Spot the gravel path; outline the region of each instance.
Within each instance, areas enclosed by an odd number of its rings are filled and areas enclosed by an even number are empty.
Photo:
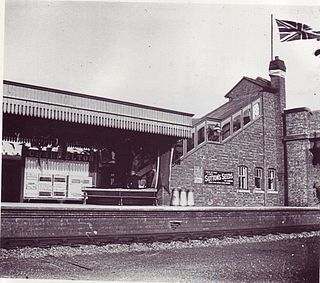
[[[246,236],[218,238],[213,238],[205,240],[175,241],[168,243],[157,242],[151,243],[114,244],[108,244],[99,246],[97,245],[80,245],[76,247],[68,246],[55,246],[48,248],[42,248],[28,247],[13,249],[0,249],[0,259],[11,258],[23,259],[32,258],[40,258],[48,256],[56,256],[60,257],[63,256],[90,255],[105,253],[120,253],[131,252],[154,251],[173,249],[204,247],[220,247],[237,244],[253,243],[270,242],[283,240],[304,239],[316,237],[320,237],[320,231],[313,231],[311,232],[307,232],[287,234],[282,233],[259,236]]]

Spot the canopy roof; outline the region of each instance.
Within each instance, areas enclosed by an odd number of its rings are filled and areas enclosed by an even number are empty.
[[[114,128],[150,133],[187,138],[191,136],[191,121],[193,114],[165,109],[149,106],[109,99],[71,92],[9,81],[4,81],[3,88],[3,112],[5,113],[49,119]]]

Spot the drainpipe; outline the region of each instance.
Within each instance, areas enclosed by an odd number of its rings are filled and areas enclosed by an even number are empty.
[[[267,206],[267,175],[266,162],[265,145],[265,119],[264,102],[264,97],[263,94],[261,99],[262,117],[262,124],[263,130],[262,128],[263,138],[263,171],[264,189],[264,206]]]
[[[289,198],[288,179],[288,162],[287,157],[288,159],[287,150],[287,143],[285,139],[286,135],[286,118],[285,113],[282,114],[283,124],[283,138],[284,156],[284,206],[289,206]]]

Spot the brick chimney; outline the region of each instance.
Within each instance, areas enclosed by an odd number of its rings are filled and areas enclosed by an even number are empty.
[[[277,93],[279,96],[280,101],[280,105],[279,105],[281,113],[283,113],[284,109],[285,107],[286,109],[286,100],[285,83],[286,67],[284,61],[283,61],[277,56],[275,56],[275,60],[271,61],[269,67],[269,75],[271,79],[271,86],[277,89]]]
[[[285,63],[276,56],[274,60],[270,62],[269,69],[269,75],[271,79],[271,86],[276,90],[274,94],[275,95],[274,106],[275,113],[274,120],[275,118],[274,125],[273,134],[276,141],[275,147],[274,149],[276,153],[277,157],[277,183],[279,191],[279,196],[283,201],[284,205],[288,205],[287,175],[287,170],[285,162],[286,159],[284,146],[283,142],[284,132],[284,127],[283,114],[286,107],[286,99],[285,80],[286,68]]]

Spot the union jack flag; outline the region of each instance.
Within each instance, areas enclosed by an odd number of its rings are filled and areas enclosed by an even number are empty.
[[[276,19],[280,35],[280,40],[281,42],[298,40],[311,39],[316,39],[320,40],[320,31],[315,31],[309,26],[305,24],[301,23],[293,22],[294,21],[280,20]]]

